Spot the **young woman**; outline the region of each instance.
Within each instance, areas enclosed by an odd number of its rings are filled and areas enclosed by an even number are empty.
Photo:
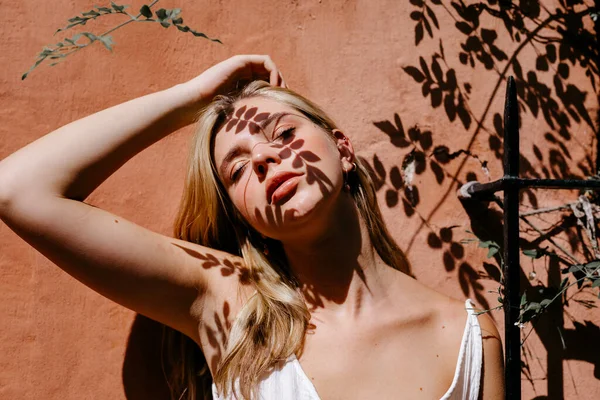
[[[0,162],[0,217],[11,229],[65,271],[94,290],[124,306],[167,325],[177,367],[172,369],[171,384],[174,398],[198,398],[323,399],[500,399],[504,396],[502,346],[497,330],[488,314],[475,315],[473,302],[454,300],[417,282],[411,275],[408,262],[387,231],[377,205],[373,185],[348,138],[317,106],[287,88],[277,68],[268,56],[236,56],[214,66],[188,82],[107,109],[67,125],[26,146]],[[168,134],[197,121],[197,128],[191,147],[185,187],[172,239],[151,231],[83,202],[87,196],[128,159]]]

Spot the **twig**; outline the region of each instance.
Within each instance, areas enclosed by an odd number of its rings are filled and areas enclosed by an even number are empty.
[[[557,243],[551,238],[547,236],[546,240],[547,240],[571,259],[571,261],[572,261],[577,264],[581,264],[573,254]],[[538,233],[543,236],[544,232],[529,221],[526,217],[522,216],[520,216],[521,221],[522,220],[532,228]]]
[[[574,255],[559,244],[555,242],[552,238],[548,237],[544,238],[560,250],[567,256],[576,264],[581,264]],[[539,234],[544,237],[545,233],[544,232],[528,220],[523,214],[518,217],[527,224]],[[494,202],[503,209],[504,209],[502,200],[498,196],[494,195]]]
[[[524,212],[520,212],[520,216],[524,217],[545,213],[556,211],[564,209],[569,209],[571,205],[573,205],[577,204],[577,202],[574,202],[566,204],[560,206],[552,207],[537,209],[530,211]]]
[[[123,12],[123,13],[129,15],[130,19],[118,25],[99,35],[99,37],[105,36],[122,27],[132,22],[144,22],[144,20],[137,20],[143,14],[139,13],[136,17],[132,17],[129,13]],[[69,52],[63,55],[66,56],[74,53],[88,46],[94,42],[91,42],[80,46]],[[156,4],[159,0],[155,0],[147,6],[150,8]]]

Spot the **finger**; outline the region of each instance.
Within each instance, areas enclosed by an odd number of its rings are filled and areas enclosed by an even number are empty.
[[[280,71],[279,73],[279,86],[283,88],[287,88],[287,86],[283,77],[282,73]]]
[[[270,76],[270,85],[274,86],[278,86],[279,84],[279,79],[278,81],[279,76],[276,70],[272,70]]]
[[[279,72],[276,65],[268,55],[245,55],[240,57],[244,60],[246,65],[250,70],[252,75],[252,79],[261,79],[268,80],[271,85],[276,86],[280,86]]]
[[[264,64],[263,64],[265,69],[269,72],[269,81],[270,85],[275,86],[280,86],[280,72],[279,72],[277,67],[270,57],[268,56],[264,56],[265,58]]]

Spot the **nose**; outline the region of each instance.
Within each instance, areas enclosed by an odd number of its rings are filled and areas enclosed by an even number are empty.
[[[269,166],[272,164],[281,164],[281,159],[278,153],[281,150],[269,143],[259,143],[255,145],[252,154],[252,162],[254,171],[260,181],[265,178],[268,172]]]

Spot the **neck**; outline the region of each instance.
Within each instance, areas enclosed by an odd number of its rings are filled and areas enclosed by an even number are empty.
[[[313,315],[317,313],[323,315],[340,316],[358,318],[364,311],[386,299],[389,287],[392,280],[393,269],[382,261],[372,244],[366,225],[360,216],[354,200],[348,195],[342,195],[339,200],[341,204],[336,206],[319,234],[300,240],[296,239],[283,245],[291,269],[299,281],[303,293]]]

